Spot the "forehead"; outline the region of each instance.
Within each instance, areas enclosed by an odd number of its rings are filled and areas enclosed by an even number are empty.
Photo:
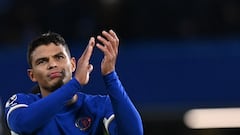
[[[61,44],[57,45],[53,43],[49,43],[51,44],[43,45],[42,45],[38,47],[33,51],[31,56],[33,61],[39,58],[46,57],[50,57],[55,55],[59,53],[63,53],[63,54],[67,55],[67,53],[65,47],[62,45]]]

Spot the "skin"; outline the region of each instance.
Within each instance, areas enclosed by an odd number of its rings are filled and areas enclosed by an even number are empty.
[[[87,84],[89,81],[89,75],[93,69],[93,65],[89,61],[91,57],[93,50],[95,46],[103,52],[104,56],[101,63],[101,72],[103,76],[108,74],[115,70],[116,61],[118,53],[119,40],[116,34],[113,30],[107,31],[102,31],[102,34],[97,36],[97,39],[100,43],[95,44],[95,38],[91,37],[88,44],[80,58],[76,62],[75,58],[67,55],[65,48],[61,45],[56,46],[55,44],[51,43],[47,45],[42,45],[35,49],[32,54],[32,68],[28,69],[28,73],[29,77],[33,82],[38,82],[42,96],[44,97],[48,95],[54,91],[62,85],[68,82],[72,77],[74,70],[75,72],[75,78],[82,86]],[[75,95],[72,100],[75,101],[77,97]]]
[[[47,45],[42,45],[37,48],[36,49],[32,54],[32,69],[28,69],[28,73],[30,78],[33,82],[38,82],[42,95],[44,98],[46,96],[62,85],[66,83],[70,80],[72,76],[72,72],[74,72],[76,68],[75,59],[68,56],[66,51],[64,47],[62,45],[58,45],[58,46],[53,43],[51,43]]]

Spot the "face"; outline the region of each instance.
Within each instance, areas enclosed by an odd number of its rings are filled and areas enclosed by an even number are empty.
[[[72,73],[74,72],[76,66],[74,58],[70,58],[67,53],[65,48],[61,45],[56,45],[53,43],[51,43],[47,45],[42,45],[36,48],[33,52],[31,56],[32,58],[32,69],[28,69],[28,74],[30,78],[33,82],[38,82],[38,84],[42,93],[50,93],[69,81],[72,77]]]

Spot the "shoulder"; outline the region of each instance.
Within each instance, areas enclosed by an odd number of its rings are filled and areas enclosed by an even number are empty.
[[[37,100],[38,96],[38,95],[31,94],[19,93],[17,94],[15,94],[11,96],[8,100],[5,105],[5,112],[7,119],[8,120],[10,113],[19,108],[22,108],[29,107],[27,106]]]
[[[39,99],[39,95],[37,94],[31,94],[21,93],[17,93],[19,94],[15,94],[11,96],[8,100],[5,105],[6,108],[14,106],[18,104],[29,104]]]

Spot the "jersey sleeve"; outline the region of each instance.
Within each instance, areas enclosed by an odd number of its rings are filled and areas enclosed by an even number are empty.
[[[80,85],[75,78],[74,78],[67,83],[54,92],[49,95],[34,102],[30,100],[33,100],[26,94],[17,94],[12,96],[7,102],[5,108],[5,115],[10,129],[16,133],[21,134],[25,134],[23,133],[30,134],[34,132],[34,131],[42,126],[64,107],[69,100],[73,97],[75,93],[81,89]]]
[[[106,128],[106,122],[107,124],[107,129],[110,135],[142,135],[143,133],[143,128],[142,121],[140,115],[132,102],[126,92],[118,77],[116,72],[115,71],[111,73],[105,76],[104,75],[104,80],[109,96],[110,96],[111,104],[114,114],[110,115],[112,113],[108,113],[107,112],[108,116],[105,120],[104,124]],[[106,109],[111,112],[111,109]]]

